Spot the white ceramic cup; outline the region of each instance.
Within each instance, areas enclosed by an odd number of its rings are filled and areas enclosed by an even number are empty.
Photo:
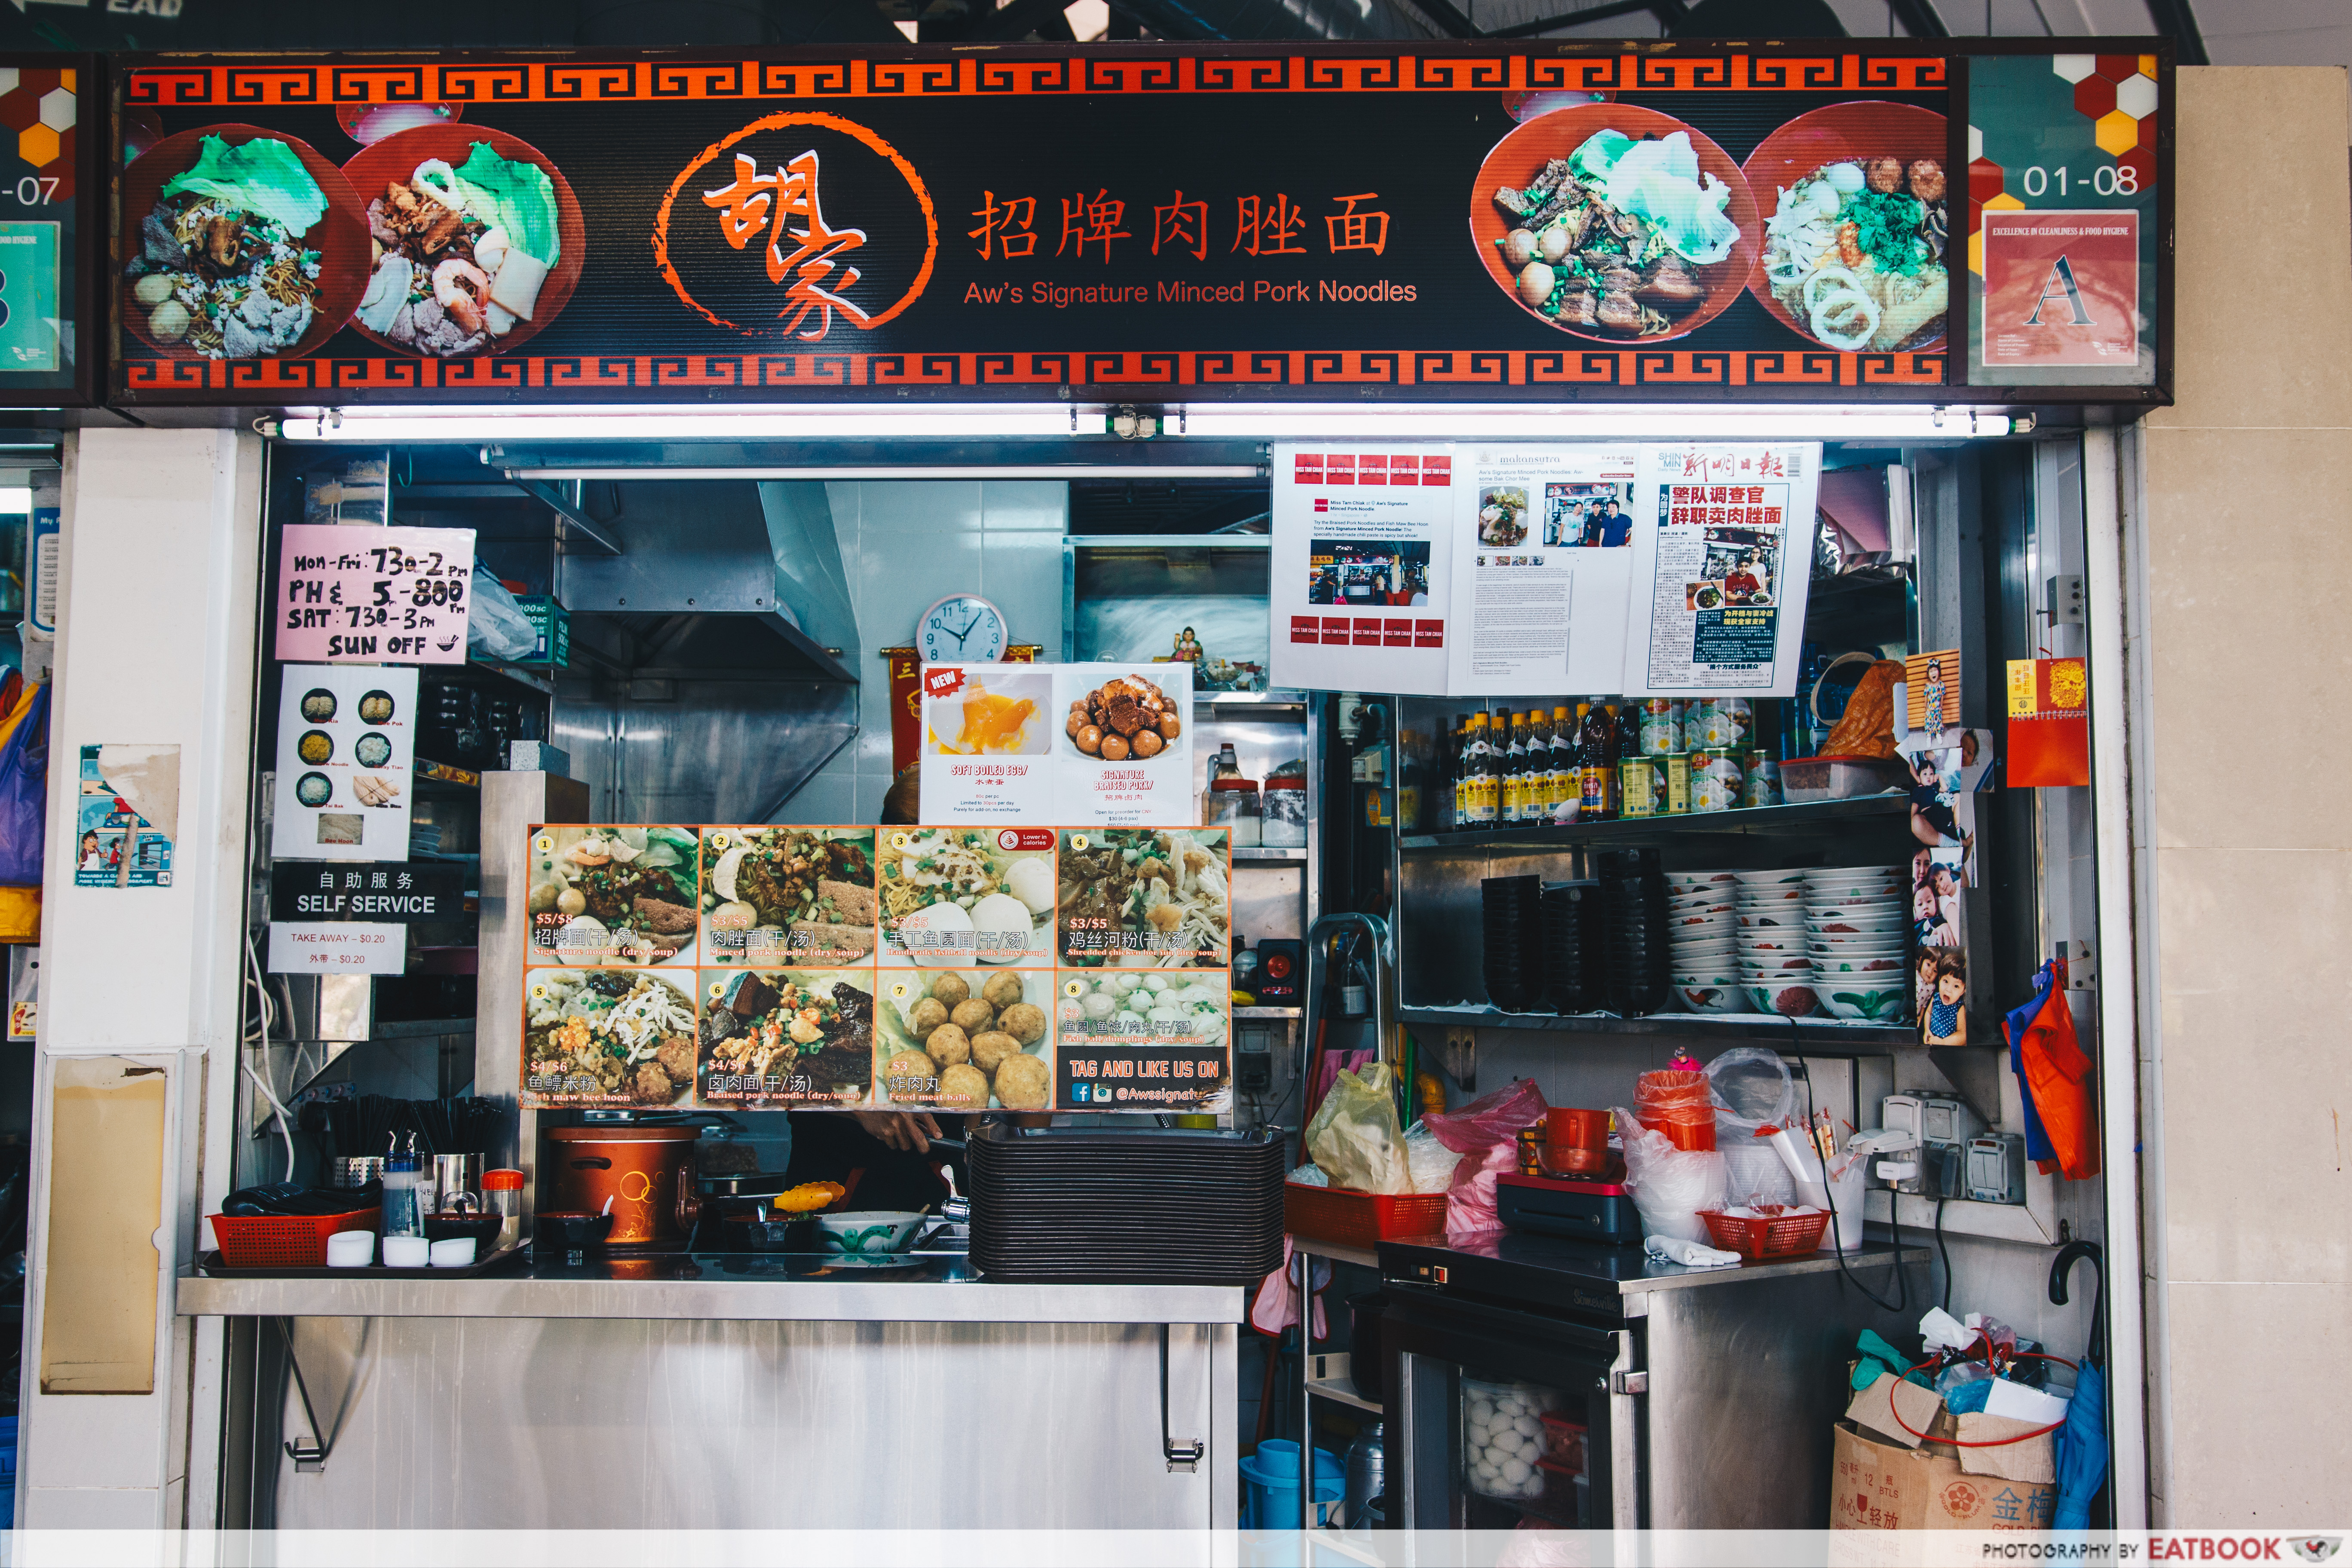
[[[373,1262],[376,1237],[373,1231],[345,1231],[332,1234],[327,1238],[326,1265],[331,1268],[363,1268]]]
[[[385,1236],[383,1240],[383,1262],[386,1268],[420,1268],[429,1267],[432,1245],[421,1236]]]
[[[470,1267],[475,1261],[476,1239],[470,1237],[462,1237],[430,1243],[430,1266],[438,1268]]]

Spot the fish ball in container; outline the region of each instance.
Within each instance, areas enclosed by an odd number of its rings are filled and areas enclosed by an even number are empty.
[[[986,1028],[994,1021],[994,1010],[984,1000],[971,998],[960,1003],[950,1012],[950,1022],[967,1036]]]
[[[1000,1029],[1024,1046],[1036,1043],[1045,1033],[1046,1017],[1043,1010],[1032,1004],[1017,1001],[1004,1008],[997,1022]]]
[[[926,996],[916,1004],[908,1017],[909,1029],[919,1038],[927,1038],[929,1033],[949,1021],[949,1009],[934,996]]]
[[[1523,228],[1512,230],[1504,237],[1503,253],[1508,265],[1515,269],[1522,268],[1537,258],[1538,251],[1538,238],[1533,232]]]
[[[946,1007],[951,1009],[965,1001],[970,995],[969,984],[960,975],[950,973],[939,976],[930,985],[929,995]]]
[[[1531,307],[1539,307],[1549,300],[1556,285],[1556,275],[1553,268],[1542,262],[1529,262],[1518,274],[1516,287],[1519,298]]]
[[[1024,994],[1024,984],[1019,974],[1001,973],[991,977],[982,987],[982,998],[1000,1011],[1022,1001]]]

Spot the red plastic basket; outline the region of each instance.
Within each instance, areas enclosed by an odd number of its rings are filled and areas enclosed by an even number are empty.
[[[1817,1250],[1831,1216],[1826,1211],[1803,1215],[1777,1214],[1746,1218],[1732,1217],[1718,1211],[1699,1211],[1717,1247],[1753,1259],[1800,1255]]]
[[[1381,1239],[1443,1233],[1444,1227],[1446,1194],[1381,1194],[1349,1189],[1285,1183],[1285,1227],[1290,1235],[1370,1249]]]
[[[232,1216],[217,1214],[209,1216],[224,1267],[237,1268],[324,1268],[328,1237],[347,1230],[375,1230],[381,1216],[381,1206],[338,1215],[316,1216]]]

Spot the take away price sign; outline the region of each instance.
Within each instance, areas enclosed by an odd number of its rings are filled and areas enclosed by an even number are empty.
[[[290,524],[282,531],[278,587],[275,600],[276,656],[279,660],[318,663],[463,664],[467,659],[468,602],[474,560],[473,530]]]

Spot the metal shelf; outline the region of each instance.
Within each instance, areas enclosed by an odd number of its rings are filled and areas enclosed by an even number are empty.
[[[1399,842],[1403,852],[1457,852],[1483,849],[1505,851],[1610,844],[1638,845],[1722,835],[1808,834],[1852,821],[1908,813],[1908,795],[1891,793],[1852,799],[1738,809],[1718,813],[1617,819],[1599,822],[1404,837]]]
[[[1490,1007],[1402,1007],[1398,1018],[1406,1025],[1634,1036],[1688,1036],[1769,1040],[1795,1051],[1828,1056],[1850,1053],[1864,1047],[1883,1047],[1916,1043],[1916,1031],[1909,1026],[1872,1024],[1813,1017],[1792,1020],[1768,1014],[1706,1015],[1675,1012],[1629,1017],[1605,1014],[1565,1015],[1507,1013]]]
[[[1356,1391],[1352,1373],[1351,1352],[1314,1353],[1309,1359],[1309,1371],[1307,1388],[1310,1394],[1333,1400],[1375,1415],[1384,1415],[1384,1407],[1381,1403],[1366,1398]]]
[[[1235,1005],[1230,1010],[1233,1019],[1243,1021],[1295,1019],[1303,1016],[1303,1008],[1297,1006]]]
[[[1231,850],[1232,858],[1237,864],[1302,867],[1307,863],[1304,847],[1266,848],[1252,847],[1238,847]]]
[[[469,668],[506,679],[542,695],[552,696],[555,689],[551,673],[502,662],[470,658],[467,662]]]

